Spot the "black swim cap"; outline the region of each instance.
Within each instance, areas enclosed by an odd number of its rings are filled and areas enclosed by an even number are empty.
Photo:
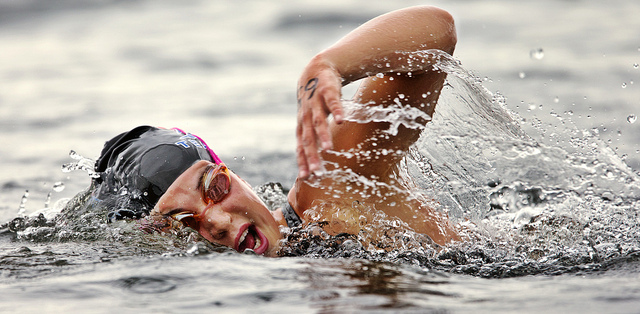
[[[95,180],[99,187],[93,195],[101,200],[114,199],[121,199],[113,206],[122,207],[115,210],[123,210],[132,212],[121,218],[138,218],[149,212],[174,181],[187,169],[199,160],[215,161],[207,146],[200,138],[177,129],[164,129],[147,126],[140,126],[128,132],[123,133],[106,142],[100,156],[95,165],[96,172],[100,173],[100,177]],[[129,201],[124,205],[122,199]],[[216,155],[215,160],[219,160]]]

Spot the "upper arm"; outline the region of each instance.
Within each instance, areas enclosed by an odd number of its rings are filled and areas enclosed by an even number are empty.
[[[399,124],[395,137],[386,131],[393,126],[388,122],[377,122],[359,123],[347,121],[341,124],[331,123],[330,127],[334,145],[334,151],[350,152],[352,154],[336,154],[329,152],[324,152],[323,159],[337,163],[342,167],[347,167],[360,174],[368,177],[375,176],[381,178],[387,178],[389,173],[394,170],[397,163],[402,159],[409,148],[420,136],[423,128],[409,128]],[[414,76],[388,74],[382,77],[369,77],[364,80],[357,92],[354,101],[358,103],[385,107],[399,103],[419,109],[430,117],[434,114],[436,105],[446,74],[439,72],[427,72]],[[423,125],[427,123],[427,119],[420,119],[419,123]]]

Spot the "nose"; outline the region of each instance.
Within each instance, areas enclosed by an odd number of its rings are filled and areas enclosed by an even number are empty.
[[[202,223],[206,233],[210,236],[210,241],[219,243],[220,244],[229,245],[229,243],[222,243],[233,237],[229,237],[229,232],[231,231],[232,223],[232,218],[231,214],[224,211],[218,206],[213,205],[208,207],[205,211],[202,216]]]

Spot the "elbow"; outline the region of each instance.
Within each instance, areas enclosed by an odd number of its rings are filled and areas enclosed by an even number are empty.
[[[444,45],[442,50],[443,50],[452,55],[455,49],[457,42],[457,35],[454,18],[452,16],[449,12],[440,9],[441,13],[440,17],[444,26],[443,32],[443,36],[442,40]]]
[[[418,19],[424,23],[424,27],[423,48],[428,49],[438,49],[453,55],[457,41],[457,37],[455,23],[453,16],[448,11],[432,6],[419,6],[417,7],[411,8]]]
[[[442,46],[438,48],[452,55],[455,49],[457,42],[457,36],[454,18],[452,16],[449,12],[438,8],[439,13],[438,13],[437,17],[441,25],[440,35],[438,37],[439,45]]]

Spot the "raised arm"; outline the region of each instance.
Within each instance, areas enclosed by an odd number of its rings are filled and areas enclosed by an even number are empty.
[[[366,77],[354,100],[360,103],[390,104],[395,97],[403,93],[403,104],[416,107],[432,115],[445,75],[439,72],[425,71],[425,66],[409,62],[407,53],[430,49],[437,49],[452,54],[456,43],[456,34],[452,17],[445,11],[431,6],[418,6],[395,11],[372,19],[347,35],[332,46],[316,55],[305,68],[298,82],[298,100],[297,155],[300,179],[306,179],[310,173],[320,169],[321,157],[318,148],[342,150],[353,148],[385,127],[384,123],[372,123],[356,125],[352,123],[343,123],[344,113],[340,100],[342,86]],[[419,130],[402,129],[395,139],[382,144],[391,148],[405,150],[418,138]],[[353,160],[343,159],[336,162],[347,167],[357,168]],[[422,96],[426,91],[435,91],[426,98]],[[376,73],[385,73],[386,77],[375,77]],[[334,121],[327,120],[329,114],[333,114]],[[381,162],[393,164],[395,160],[386,160]]]

